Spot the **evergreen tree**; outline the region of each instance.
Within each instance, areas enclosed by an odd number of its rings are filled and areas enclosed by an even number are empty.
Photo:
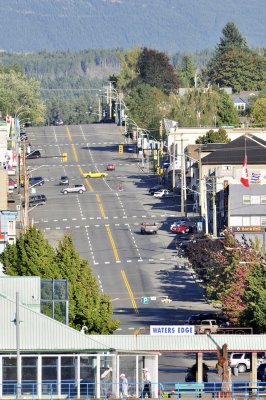
[[[187,88],[195,86],[195,80],[196,70],[191,57],[187,55],[184,55],[181,60],[180,64],[178,64],[176,68],[177,72],[177,75],[179,79],[179,86]]]
[[[228,22],[225,26],[222,31],[223,36],[221,37],[220,42],[217,46],[216,49],[216,57],[220,57],[221,55],[229,52],[235,50],[248,50],[248,47],[245,38],[243,37],[238,29],[234,23],[235,22]]]
[[[14,245],[8,245],[0,256],[0,259],[4,265],[5,271],[8,275],[29,276],[39,276],[42,278],[59,278],[59,271],[56,265],[55,258],[55,253],[53,248],[44,237],[41,231],[32,226],[28,228],[26,232],[19,235]]]
[[[65,234],[63,238],[59,243],[56,254],[57,261],[60,272],[62,278],[68,279],[69,297],[69,317],[70,325],[80,330],[83,325],[87,326],[89,333],[112,333],[119,325],[119,320],[110,320],[112,313],[112,305],[109,297],[100,293],[99,287],[90,267],[86,260],[81,259],[74,247],[73,241],[71,235]]]

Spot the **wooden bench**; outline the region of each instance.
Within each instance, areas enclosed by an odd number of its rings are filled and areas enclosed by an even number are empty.
[[[197,383],[191,382],[193,383],[181,383],[175,384],[175,390],[177,397],[177,398],[181,398],[181,395],[194,395],[194,398],[199,398],[201,397],[204,390],[204,383]]]

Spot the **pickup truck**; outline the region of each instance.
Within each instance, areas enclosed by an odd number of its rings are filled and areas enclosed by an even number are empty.
[[[154,223],[147,222],[143,222],[141,225],[140,232],[141,230],[141,234],[151,233],[152,234],[157,234],[159,227],[158,223],[154,222]]]
[[[217,324],[216,320],[203,320],[202,319],[201,324],[195,326],[195,333],[200,334],[204,334],[217,333],[217,331],[219,328],[218,324]]]
[[[223,327],[218,325],[216,320],[202,320],[200,324],[199,325],[195,325],[195,333],[198,334],[243,334],[241,335],[248,334],[253,334],[253,329],[249,327],[241,327],[231,326]]]

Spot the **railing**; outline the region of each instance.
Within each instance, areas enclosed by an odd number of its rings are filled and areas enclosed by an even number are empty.
[[[105,400],[109,399],[122,398],[120,394],[120,382],[110,382],[94,383],[81,381],[79,384],[76,382],[64,382],[56,383],[50,381],[39,383],[27,381],[23,381],[20,387],[13,381],[3,383],[0,387],[1,399],[49,399],[53,400],[58,399],[95,399],[99,398]],[[190,382],[151,382],[151,397],[162,400],[166,398],[179,399],[185,398],[194,399],[212,399],[214,400],[224,398],[232,400],[246,399],[266,399],[266,382],[232,382],[228,383],[214,382],[206,382],[202,383]],[[133,382],[129,382],[128,394],[127,399],[134,398],[144,398],[143,391],[143,383]],[[159,389],[155,394],[155,388]]]

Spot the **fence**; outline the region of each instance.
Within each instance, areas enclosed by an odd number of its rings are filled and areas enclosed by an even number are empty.
[[[3,383],[0,387],[2,393],[1,399],[48,399],[54,400],[57,399],[94,399],[99,398],[105,400],[109,399],[122,398],[120,394],[120,382],[105,382],[99,384],[81,381],[82,382],[68,382],[62,381],[60,384],[46,381],[40,383],[24,381],[19,388],[14,381]],[[228,383],[214,382],[207,382],[201,383],[191,382],[187,383],[183,382],[152,382],[151,387],[151,397],[161,400],[166,398],[175,399],[212,399],[214,400],[223,398],[235,400],[244,399],[266,399],[266,382],[232,382]],[[128,395],[127,399],[134,398],[143,398],[143,383],[129,382]],[[100,396],[96,395],[100,392]]]

